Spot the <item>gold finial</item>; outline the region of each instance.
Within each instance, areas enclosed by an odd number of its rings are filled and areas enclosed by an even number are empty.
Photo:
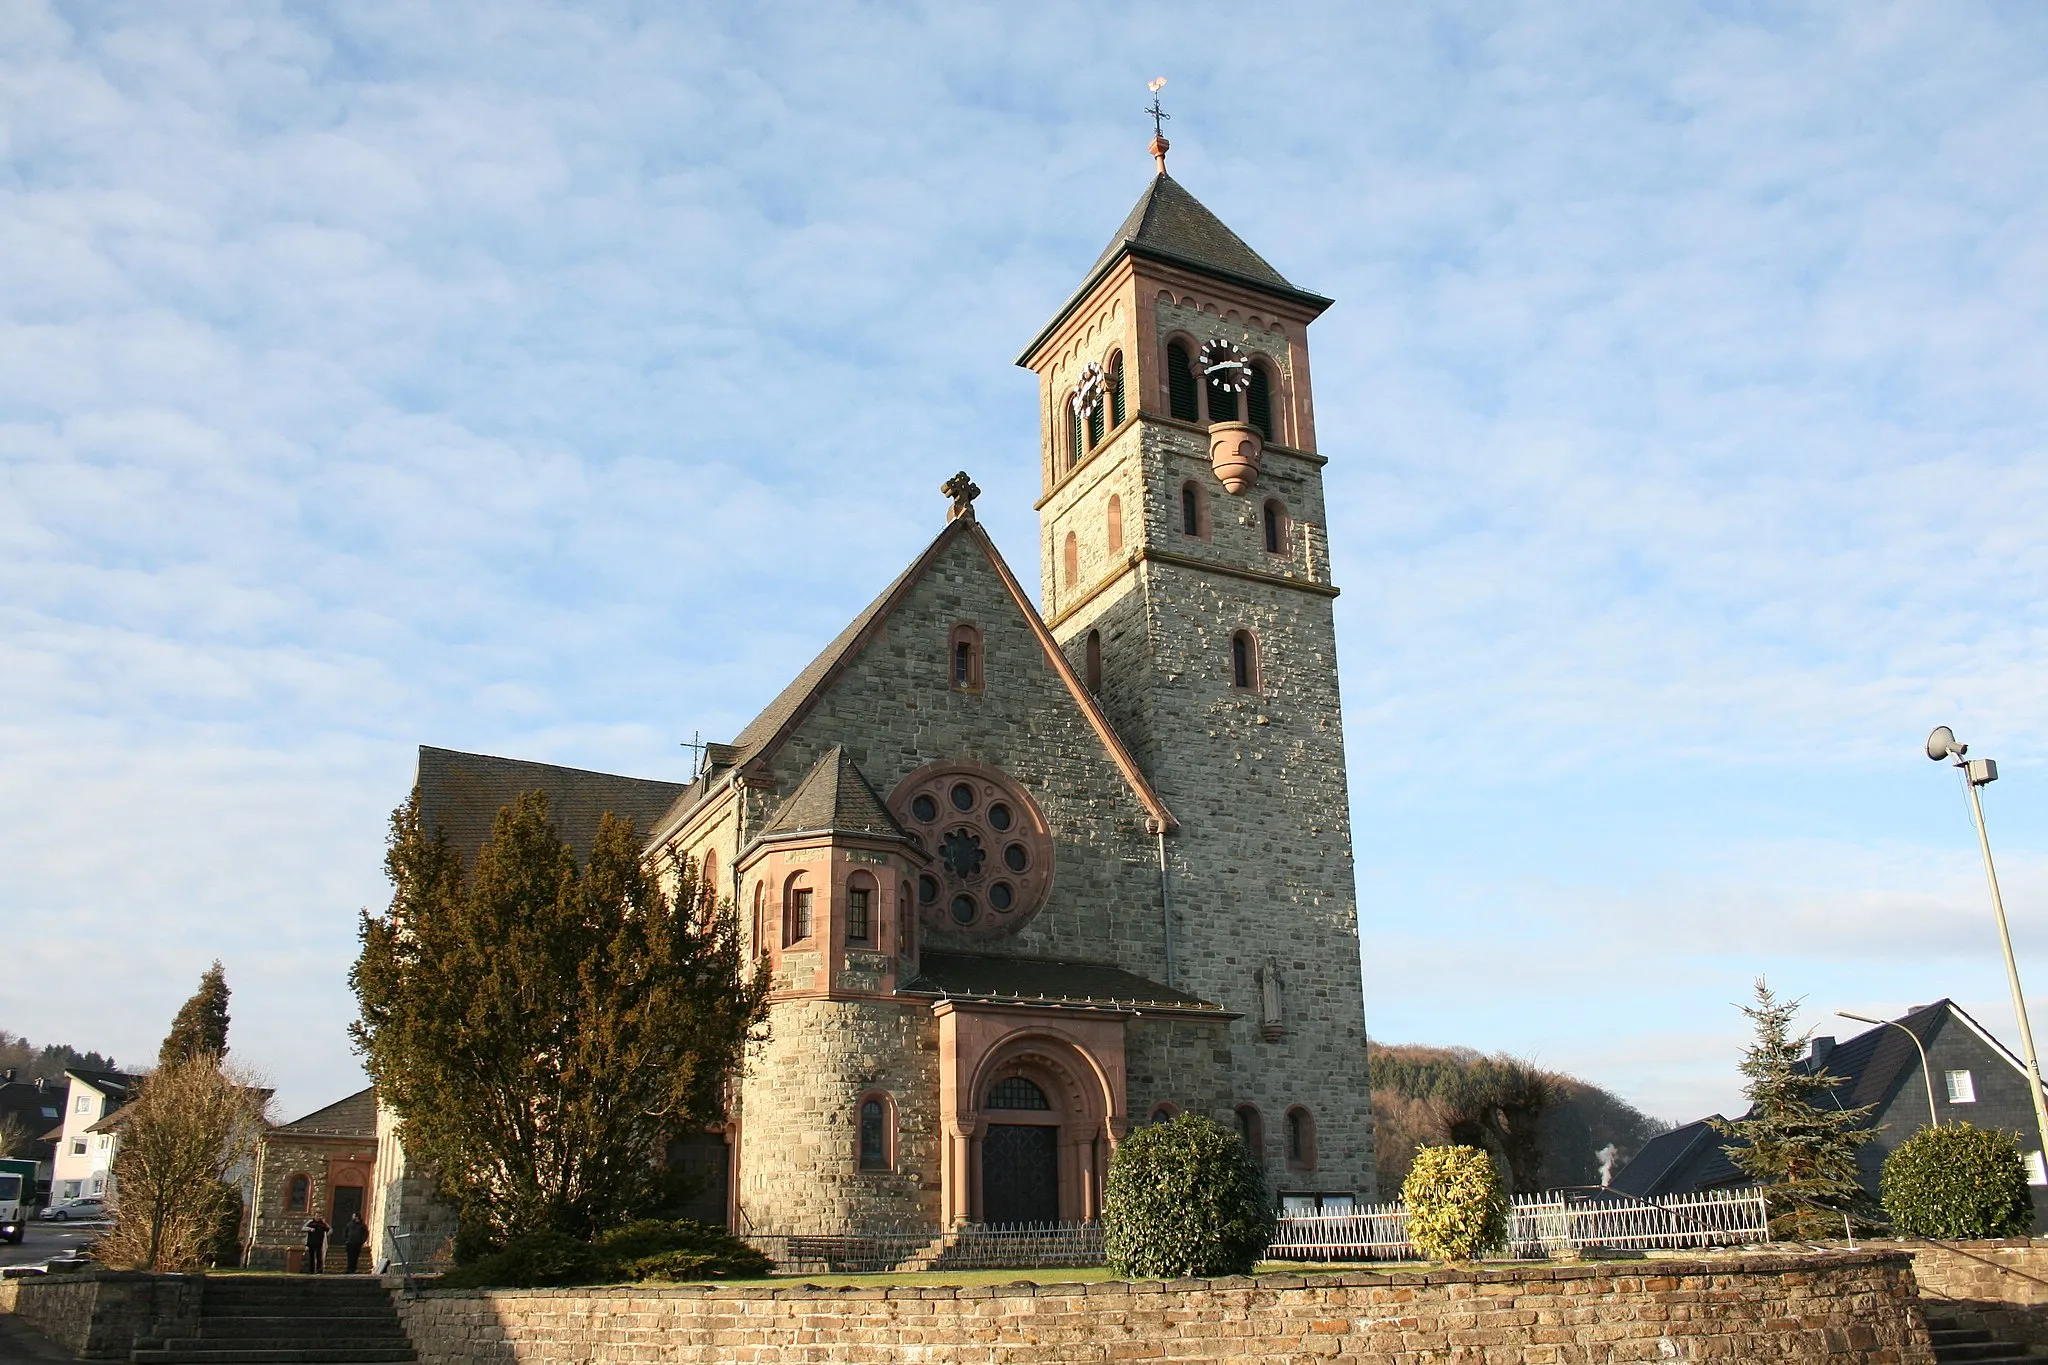
[[[1155,135],[1150,144],[1150,153],[1154,157],[1158,175],[1166,175],[1166,154],[1171,145],[1163,134],[1163,121],[1171,116],[1160,107],[1158,92],[1168,81],[1161,75],[1148,83],[1148,89],[1154,94],[1153,102],[1145,111],[1155,119]]]
[[[952,505],[948,514],[948,522],[963,518],[975,520],[973,502],[981,491],[973,482],[964,469],[943,484],[940,491],[952,499]]]

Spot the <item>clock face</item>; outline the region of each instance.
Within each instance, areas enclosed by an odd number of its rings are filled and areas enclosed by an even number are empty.
[[[1219,336],[1206,343],[1199,354],[1198,365],[1211,385],[1221,390],[1240,393],[1249,388],[1251,380],[1251,364],[1245,352],[1235,343]]]
[[[1082,371],[1070,399],[1073,410],[1079,416],[1086,418],[1103,403],[1106,384],[1106,377],[1101,364],[1091,361]]]

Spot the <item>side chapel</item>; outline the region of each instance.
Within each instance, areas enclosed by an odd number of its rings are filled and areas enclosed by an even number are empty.
[[[1357,920],[1320,452],[1315,430],[1306,328],[1331,302],[1294,286],[1166,173],[1163,137],[1155,177],[1082,282],[1018,358],[1039,380],[1042,476],[1039,610],[975,515],[976,486],[957,475],[945,529],[731,743],[710,745],[701,776],[683,786],[423,747],[417,776],[425,816],[473,851],[501,803],[538,786],[580,856],[605,809],[637,819],[651,859],[693,858],[738,910],[748,951],[772,964],[771,1037],[750,1050],[723,1123],[671,1153],[713,1177],[714,1208],[742,1233],[830,1234],[1093,1219],[1113,1150],[1131,1128],[1188,1110],[1235,1125],[1290,1208],[1340,1207],[1376,1194]],[[424,1193],[392,1142],[379,1151],[377,1228],[403,1219]]]

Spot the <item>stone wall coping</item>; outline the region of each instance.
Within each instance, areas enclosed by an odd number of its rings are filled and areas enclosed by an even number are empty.
[[[1041,1282],[1025,1279],[1003,1284],[874,1286],[795,1283],[787,1286],[701,1284],[654,1287],[627,1285],[521,1289],[420,1289],[419,1299],[676,1298],[791,1301],[828,1300],[837,1303],[929,1300],[988,1301],[1019,1298],[1202,1293],[1215,1291],[1335,1289],[1589,1281],[1634,1281],[1650,1278],[1685,1278],[1740,1274],[1755,1275],[1796,1274],[1816,1267],[1911,1266],[1914,1255],[1903,1248],[1862,1246],[1857,1251],[1825,1249],[1791,1252],[1751,1252],[1649,1261],[1594,1261],[1576,1264],[1455,1268],[1409,1271],[1339,1271],[1164,1280]]]

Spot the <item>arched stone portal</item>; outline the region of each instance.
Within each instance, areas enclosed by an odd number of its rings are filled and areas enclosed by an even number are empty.
[[[1111,1156],[1126,1127],[1124,1068],[1124,1013],[1108,1010],[1054,1010],[1025,1006],[968,1005],[943,1000],[935,1009],[940,1025],[942,1106],[947,1140],[943,1173],[945,1215],[948,1222],[1032,1223],[1091,1219],[1100,1215],[1102,1181]]]

